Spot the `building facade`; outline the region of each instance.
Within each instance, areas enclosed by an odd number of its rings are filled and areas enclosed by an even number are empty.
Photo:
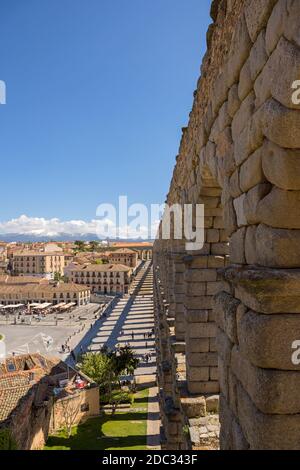
[[[12,266],[12,270],[15,275],[30,275],[43,276],[53,278],[54,274],[57,273],[63,275],[65,263],[65,257],[63,253],[59,252],[48,252],[26,251],[20,252],[14,252],[11,262]]]
[[[56,284],[44,283],[38,284],[16,284],[12,285],[4,284],[0,284],[0,304],[4,305],[17,304],[40,303],[51,303],[54,305],[61,303],[74,303],[77,305],[84,305],[90,302],[90,291],[89,287],[72,283],[58,283]]]
[[[132,268],[136,268],[138,263],[138,254],[136,251],[124,248],[122,248],[115,251],[111,251],[108,255],[109,262],[115,264],[120,264],[131,267]]]
[[[90,265],[80,266],[71,271],[71,282],[87,286],[94,292],[105,294],[124,294],[128,293],[132,270],[130,267],[119,264],[88,264]]]

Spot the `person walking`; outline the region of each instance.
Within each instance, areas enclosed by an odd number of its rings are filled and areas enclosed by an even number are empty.
[[[132,340],[134,340],[134,334],[133,330],[131,334]]]

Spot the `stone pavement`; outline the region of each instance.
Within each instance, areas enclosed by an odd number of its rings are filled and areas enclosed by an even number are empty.
[[[148,449],[153,450],[158,450],[161,448],[160,443],[160,415],[158,397],[158,387],[154,386],[149,389],[148,404],[148,408],[147,431],[147,445]]]
[[[136,381],[139,386],[143,385],[147,386],[151,385],[149,390],[147,428],[147,447],[151,449],[160,449],[160,418],[157,387],[153,385],[156,381],[156,362],[155,341],[154,334],[148,337],[154,327],[153,298],[153,277],[151,261],[145,263],[132,283],[129,296],[121,298],[102,322],[96,334],[91,341],[89,350],[94,352],[99,351],[105,344],[109,349],[113,349],[118,345],[122,346],[129,344],[140,361],[139,366],[135,372]],[[146,354],[152,356],[148,362],[144,359]]]
[[[140,364],[136,371],[137,376],[154,376],[156,373],[156,365],[155,344],[154,335],[147,337],[154,327],[153,304],[153,283],[152,268],[150,268],[150,262],[146,262],[144,266],[138,273],[132,284],[129,296],[121,298],[112,310],[102,322],[96,335],[92,340],[88,350],[95,352],[100,350],[105,344],[109,349],[113,349],[118,345],[122,346],[129,344],[138,358],[140,359]],[[145,354],[151,355],[151,359],[147,363],[145,360]]]

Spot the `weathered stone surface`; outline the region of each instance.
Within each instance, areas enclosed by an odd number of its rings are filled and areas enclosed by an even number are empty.
[[[258,110],[253,116],[234,143],[234,158],[238,166],[244,161],[262,145],[263,143],[262,117],[264,117],[266,122],[269,117],[267,114],[267,110]]]
[[[265,136],[274,143],[285,148],[296,149],[300,149],[300,134],[299,130],[300,126],[300,115],[299,110],[289,109],[273,99],[271,99],[264,104],[256,114],[260,121],[260,128]]]
[[[223,103],[226,101],[228,92],[228,87],[226,79],[225,72],[221,71],[217,78],[215,82],[211,99],[212,107],[213,114],[217,115]]]
[[[199,382],[203,381],[205,382],[209,381],[209,367],[203,366],[199,366],[198,364],[194,364],[197,366],[193,367],[190,363],[191,362],[189,359],[187,366],[187,381],[190,382]],[[195,354],[191,355],[194,356],[194,355]]]
[[[210,351],[210,347],[209,338],[206,338],[192,339],[188,337],[186,339],[186,348],[189,354],[190,353],[197,353],[208,352]]]
[[[249,34],[251,38],[252,42],[255,42],[261,30],[266,27],[267,23],[272,12],[274,6],[277,0],[249,0],[246,5],[245,12],[246,23],[248,28]]]
[[[262,155],[264,151],[262,147],[261,147],[248,157],[248,159],[241,165],[239,175],[239,185],[242,191],[245,192],[257,185],[265,181],[265,179],[262,168]]]
[[[217,273],[216,269],[189,269],[185,274],[185,279],[187,283],[199,283],[203,282],[212,281],[212,282],[217,280]]]
[[[225,258],[224,256],[214,255],[208,257],[208,268],[220,268],[224,267],[225,263]]]
[[[284,268],[298,268],[300,265],[300,230],[277,229],[263,225],[259,225],[255,234],[256,238],[255,248],[257,253],[256,258],[257,263],[262,266],[268,266]]]
[[[253,225],[248,227],[247,228],[245,239],[245,257],[246,263],[250,265],[259,263],[258,262],[258,258],[256,242],[257,242],[257,226]]]
[[[208,320],[208,310],[190,310],[185,307],[184,311],[185,319],[187,323],[206,323]],[[184,301],[185,305],[186,303],[186,298]]]
[[[293,103],[292,98],[292,84],[300,74],[300,49],[284,38],[281,38],[276,48],[270,57],[260,76],[257,79],[254,86],[256,97],[256,106],[259,107],[271,96],[284,106],[293,109],[300,109],[300,106]]]
[[[245,243],[246,227],[242,227],[234,233],[231,237],[229,247],[229,254],[230,262],[232,263],[241,264],[245,264]]]
[[[262,163],[263,171],[267,179],[273,184],[282,189],[289,190],[300,190],[300,150],[290,150],[279,147],[271,142],[267,141],[263,144],[262,153]]]
[[[228,368],[223,360],[219,354],[218,356],[218,367],[219,375],[220,391],[221,389],[223,395],[228,399],[229,396],[228,391]]]
[[[233,345],[233,343],[229,340],[228,336],[224,333],[222,329],[218,328],[217,330],[216,339],[217,349],[219,357],[221,358],[224,363],[226,367],[230,365],[231,357],[231,353]]]
[[[192,381],[188,383],[188,389],[190,393],[195,394],[214,394],[219,392],[219,382],[217,381],[206,381],[208,382],[203,381],[193,382]]]
[[[211,413],[212,412],[217,413],[219,408],[219,395],[213,395],[211,396],[206,398],[206,408],[207,412]]]
[[[217,353],[213,352],[208,352],[206,353],[192,353],[188,358],[188,362],[189,366],[192,366],[202,368],[208,367],[217,366],[218,360],[218,358]],[[209,379],[207,378],[202,378],[201,380],[207,381]]]
[[[224,208],[224,215],[223,215],[226,234],[228,237],[232,235],[232,233],[236,231],[238,227],[237,228],[237,224],[236,213],[233,204],[233,199],[231,198],[225,203]]]
[[[280,371],[260,368],[252,365],[245,356],[241,354],[237,347],[233,347],[231,358],[231,365],[233,373],[237,376],[257,408],[264,413],[269,414],[293,414],[299,413],[300,405],[300,396],[298,392],[300,379],[300,374],[294,371]]]
[[[253,84],[251,79],[250,64],[249,58],[242,67],[239,79],[238,92],[239,98],[242,102],[246,97],[251,91],[253,86]]]
[[[215,302],[216,322],[218,325],[226,334],[233,343],[237,343],[237,336],[236,315],[237,309],[240,303],[239,301],[235,299],[229,294],[225,292],[219,292],[215,297]]]
[[[233,156],[233,145],[231,133],[231,128],[227,126],[223,131],[219,133],[216,139],[216,157],[218,161],[218,167],[221,177],[222,182],[225,175],[230,175],[234,171],[235,167],[235,162]]]
[[[242,193],[242,192],[239,185],[239,171],[240,170],[236,169],[231,176],[229,182],[229,189],[230,195],[234,198],[238,198]]]
[[[268,55],[266,51],[265,40],[265,29],[259,35],[250,53],[249,62],[251,79],[253,83],[257,77],[264,67],[268,59]]]
[[[243,100],[239,109],[236,113],[232,121],[232,136],[234,141],[236,140],[251,118],[255,108],[255,96],[254,92],[249,92],[244,100]]]
[[[241,103],[238,94],[238,86],[239,85],[235,84],[230,88],[228,95],[228,114],[229,114],[232,119],[240,107]]]
[[[186,294],[189,296],[201,296],[206,294],[206,287],[204,282],[201,283],[197,282],[188,282],[186,288]]]
[[[209,370],[209,377],[211,381],[218,381],[219,379],[218,366],[217,368],[218,362],[218,360],[214,367],[210,367]]]
[[[266,33],[266,50],[269,56],[273,52],[277,45],[277,44],[284,32],[285,23],[287,22],[288,13],[287,8],[287,0],[278,0],[277,4],[274,7],[267,24]]]
[[[276,269],[257,267],[228,266],[224,271],[224,277],[236,287],[235,292],[235,296],[246,306],[254,311],[268,314],[281,313],[300,313],[299,291],[300,287],[300,273],[299,269]]]
[[[210,295],[215,295],[219,292],[226,289],[227,287],[227,291],[229,290],[229,286],[227,286],[227,284],[221,281],[217,281],[219,282],[212,283],[208,283],[207,288],[207,294]],[[214,314],[214,312],[213,310],[210,316],[210,321],[214,321],[212,318]]]
[[[248,311],[243,314],[237,326],[240,350],[255,366],[267,369],[300,370],[300,365],[293,364],[292,355],[295,351],[292,347],[293,342],[300,338],[300,314],[286,314],[268,315],[258,314],[252,311]]]
[[[195,324],[190,324],[188,328],[187,329],[187,334],[188,332],[190,338],[208,338],[212,337],[212,338],[216,336],[216,325],[213,323],[199,323],[197,324],[193,323]]]
[[[285,191],[275,187],[274,186],[270,193],[259,201],[257,199],[257,209],[256,213],[251,213],[251,205],[247,210],[245,205],[246,216],[249,223],[255,223],[259,222],[276,228],[300,229],[300,191]],[[251,200],[255,203],[254,199]]]
[[[266,36],[266,46],[268,54],[271,54],[275,48],[280,38],[284,35],[289,40],[300,46],[299,18],[300,14],[300,6],[298,0],[279,0],[275,6],[268,22]]]
[[[189,397],[187,398],[181,398],[181,405],[185,413],[188,418],[197,418],[204,417],[206,414],[206,405],[205,398],[203,397]]]
[[[265,414],[259,411],[243,388],[239,385],[238,392],[239,420],[243,423],[243,431],[247,440],[250,445],[250,449],[265,450],[281,449],[283,450],[300,449],[300,444],[297,437],[300,429],[300,419],[299,414],[291,415],[277,415]]]
[[[242,16],[238,23],[233,36],[232,39],[228,62],[227,61],[225,75],[227,87],[230,88],[234,83],[238,82],[240,71],[243,65],[247,59],[252,46],[244,16]]]
[[[300,7],[300,3],[296,0],[288,0],[287,5],[288,13],[288,17],[285,23],[284,28],[284,34],[286,38],[290,41],[296,43],[300,48],[300,34],[299,25]]]
[[[228,112],[228,101],[226,101],[222,106],[220,109],[218,117],[219,125],[219,132],[221,132],[227,127],[231,125],[231,121],[232,121],[231,117]]]
[[[206,241],[209,243],[216,243],[220,241],[220,234],[218,229],[210,229],[206,230]],[[210,267],[212,267],[211,265]],[[222,211],[223,213],[223,210]]]
[[[266,197],[270,191],[271,187],[268,183],[261,183],[249,190],[244,199],[244,215],[246,222],[244,225],[249,224],[258,224],[260,221],[259,212],[258,210],[260,201]]]
[[[243,194],[241,196],[235,199],[234,199],[233,203],[236,214],[237,221],[237,225],[240,227],[244,225],[247,225],[247,219],[245,215],[245,208],[244,203],[245,205],[246,196],[247,195]]]

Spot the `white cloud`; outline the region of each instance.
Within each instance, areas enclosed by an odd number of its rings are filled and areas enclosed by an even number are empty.
[[[13,234],[52,237],[58,236],[61,234],[75,236],[83,236],[89,234],[101,234],[102,238],[106,236],[113,238],[112,234],[117,233],[116,224],[111,220],[107,219],[100,221],[96,219],[89,221],[77,220],[63,221],[57,218],[48,219],[35,217],[29,217],[26,215],[22,215],[18,218],[13,219],[4,222],[0,222],[0,235]],[[149,229],[146,225],[140,226],[137,231],[130,225],[119,227],[117,235],[121,238],[149,238]],[[159,223],[157,220],[153,225],[151,233],[155,233]],[[104,224],[106,226],[107,234],[102,228]]]

